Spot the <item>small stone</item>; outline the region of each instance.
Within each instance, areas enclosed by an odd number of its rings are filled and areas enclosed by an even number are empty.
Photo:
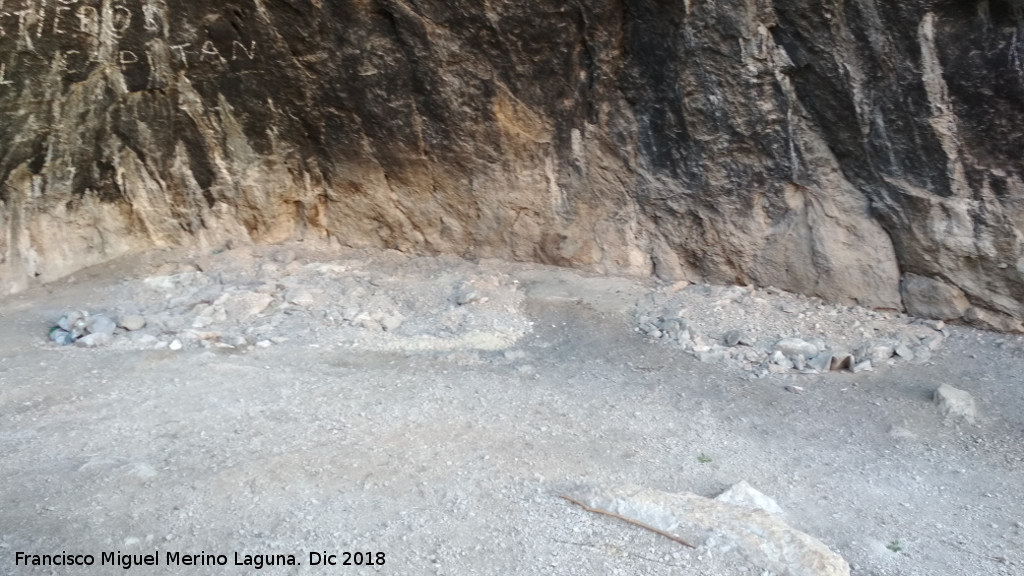
[[[723,341],[725,345],[729,347],[733,347],[739,344],[743,337],[742,333],[738,330],[732,330],[723,335]]]
[[[88,334],[76,340],[75,345],[80,347],[91,348],[108,345],[112,340],[112,336],[104,332],[97,332]]]
[[[270,340],[261,340],[256,343],[256,346],[260,348],[269,348],[272,344]]]
[[[289,293],[287,297],[288,302],[295,305],[305,307],[312,306],[315,302],[315,298],[309,291],[303,290],[297,290]]]
[[[481,301],[481,298],[477,292],[470,290],[466,290],[458,292],[456,299],[457,304],[461,306],[468,305],[468,304]]]
[[[169,345],[169,349],[173,351],[180,351],[183,347],[182,341],[176,338]]]
[[[871,360],[874,364],[880,364],[885,362],[891,358],[895,353],[895,347],[887,344],[882,344],[870,347],[867,353],[867,358]]]
[[[282,344],[290,340],[286,337],[280,336],[274,336],[276,337],[271,337],[270,340],[273,344]]]
[[[82,311],[72,311],[64,314],[58,322],[58,326],[65,331],[72,332],[78,323],[83,320],[88,315]]]
[[[954,419],[961,418],[971,424],[975,424],[977,419],[977,410],[975,400],[971,394],[963,390],[958,389],[947,384],[943,384],[935,391],[933,399],[947,419]]]
[[[354,323],[366,329],[371,331],[378,332],[383,331],[383,327],[380,322],[373,318],[368,316],[362,316],[361,318],[357,318]]]
[[[776,365],[786,370],[792,369],[794,365],[790,359],[781,351],[776,351],[771,357],[771,362]]]
[[[200,315],[192,322],[191,327],[197,329],[202,329],[208,327],[214,323],[213,318],[204,315]]]
[[[808,360],[807,364],[809,368],[820,373],[828,372],[832,363],[832,353],[823,353]]]
[[[62,329],[57,325],[50,330],[49,337],[51,340],[60,346],[66,346],[72,344],[75,340],[73,336],[69,331]]]
[[[783,388],[787,391],[796,394],[802,394],[805,390],[804,388],[799,386],[793,385],[787,385]]]
[[[681,318],[662,318],[657,321],[655,328],[661,331],[664,336],[671,340],[680,340],[684,334],[687,334],[686,339],[689,339],[689,327],[686,321]]]
[[[792,357],[801,354],[808,358],[815,356],[818,352],[818,346],[799,338],[786,338],[779,341],[775,344],[775,350],[780,351],[787,356]]]
[[[941,335],[936,335],[923,340],[922,343],[927,349],[934,352],[941,346],[944,341],[944,337]]]
[[[135,331],[144,328],[146,324],[146,320],[143,316],[135,314],[129,314],[121,317],[119,325],[126,330],[131,331]]]
[[[698,359],[704,363],[717,363],[726,359],[727,355],[725,351],[720,349],[710,349],[712,350],[703,351],[698,353]]]
[[[923,363],[928,362],[931,358],[931,351],[925,346],[920,346],[912,350],[915,363]]]
[[[807,362],[805,356],[801,354],[799,354],[792,358],[793,364],[796,370],[801,371],[805,370],[807,366]]]
[[[105,334],[112,336],[116,330],[117,326],[115,322],[106,315],[99,314],[89,317],[86,323],[86,328],[89,333],[94,334]]]
[[[899,344],[895,349],[895,354],[900,357],[907,360],[913,360],[914,356],[914,353],[910,347],[905,344]]]
[[[873,371],[872,361],[868,359],[855,364],[852,366],[851,370],[854,374],[867,371]]]

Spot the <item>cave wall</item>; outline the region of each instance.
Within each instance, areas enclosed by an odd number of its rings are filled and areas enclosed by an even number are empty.
[[[266,242],[332,236],[347,245],[537,261],[603,272],[773,285],[841,302],[888,308],[902,308],[901,275],[928,278],[931,287],[966,295],[971,320],[1017,330],[1024,315],[1024,180],[1024,47],[1024,16],[1017,0],[578,0],[233,0],[212,5],[191,0],[0,0],[0,288],[8,293],[141,248],[185,244],[215,246],[229,238]]]

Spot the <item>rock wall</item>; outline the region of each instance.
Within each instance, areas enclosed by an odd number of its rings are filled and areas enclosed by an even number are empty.
[[[0,278],[7,293],[140,248],[193,243],[212,247],[228,239],[273,242],[291,238],[332,236],[349,245],[547,262],[598,271],[768,285],[873,307],[901,308],[905,299],[931,302],[949,292],[969,303],[965,317],[1006,329],[1020,329],[1024,310],[1024,179],[1024,20],[1019,0],[577,0],[234,0],[213,4],[184,0],[0,0]],[[902,286],[901,273],[927,280]]]

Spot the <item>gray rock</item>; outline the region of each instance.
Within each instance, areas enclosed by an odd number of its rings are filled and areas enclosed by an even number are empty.
[[[812,370],[822,373],[827,372],[830,370],[832,362],[832,354],[827,352],[811,358],[807,361],[807,367]]]
[[[704,363],[718,363],[723,361],[728,358],[726,351],[721,349],[714,348],[709,350],[698,352],[698,359]]]
[[[460,290],[456,297],[456,303],[461,306],[470,304],[475,302],[479,302],[483,299],[476,291],[470,290]]]
[[[112,319],[105,315],[98,314],[89,317],[86,322],[86,329],[91,334],[106,334],[111,337],[116,332],[117,324]]]
[[[914,352],[908,345],[900,343],[902,344],[897,345],[895,349],[895,354],[900,357],[904,359],[909,361],[914,359]]]
[[[289,292],[286,298],[288,302],[297,306],[306,307],[314,305],[316,301],[315,298],[311,292],[307,290],[294,290],[296,291]]]
[[[343,309],[341,313],[341,317],[343,320],[351,322],[359,316],[361,312],[360,308],[357,306],[348,306]]]
[[[109,334],[105,332],[97,332],[85,335],[75,341],[75,345],[78,346],[88,348],[93,348],[107,345],[112,341],[113,337]]]
[[[643,323],[640,327],[640,331],[644,334],[648,336],[656,332],[661,332],[656,325],[650,322],[646,322],[648,323]]]
[[[66,346],[74,343],[75,339],[73,335],[70,332],[59,327],[56,327],[51,330],[49,336],[50,340],[61,346]]]
[[[136,314],[129,314],[121,317],[119,325],[126,330],[131,331],[136,331],[144,328],[146,324],[146,320],[144,316]]]
[[[804,355],[798,354],[792,358],[792,362],[795,369],[799,371],[804,371],[807,366],[807,361]]]
[[[945,337],[942,334],[930,337],[923,340],[922,343],[924,347],[933,352],[939,349],[944,341]]]
[[[177,351],[182,350],[183,344],[181,340],[176,338],[176,339],[172,340],[169,345],[169,349],[173,351]]]
[[[816,345],[799,338],[787,338],[777,341],[773,349],[781,352],[789,357],[794,357],[801,354],[807,358],[815,357],[819,351]]]
[[[934,392],[933,399],[938,406],[943,415],[950,419],[962,419],[971,424],[976,424],[978,415],[975,400],[971,394],[963,390],[958,389],[947,384],[943,384]]]
[[[81,327],[85,325],[84,321],[87,316],[87,313],[80,311],[72,311],[64,314],[58,321],[58,326],[62,329],[68,332],[72,332],[76,326]]]
[[[931,358],[931,351],[928,347],[924,346],[919,346],[912,350],[914,362],[919,363],[923,363],[928,362]]]
[[[960,318],[970,306],[965,294],[958,288],[939,280],[906,272],[903,276],[901,286],[904,304],[909,314],[927,319],[947,320]]]
[[[672,340],[688,340],[691,338],[690,333],[690,328],[687,322],[681,318],[662,318],[657,322],[656,329],[660,330],[664,336]]]
[[[793,369],[794,365],[790,358],[781,351],[777,351],[772,354],[770,359],[773,364],[782,368],[785,370]]]
[[[384,330],[389,332],[393,332],[399,328],[400,328],[404,321],[404,318],[399,314],[395,313],[395,314],[386,315],[381,320],[381,324]]]
[[[874,364],[879,365],[889,360],[895,353],[895,346],[888,344],[876,344],[869,347],[864,358],[869,360]]]
[[[873,371],[873,367],[872,363],[870,359],[860,361],[852,366],[851,370],[854,374],[867,371]]]
[[[1024,332],[1024,325],[1020,318],[1015,318],[1002,313],[976,306],[972,306],[965,311],[963,319],[973,325],[988,329],[1009,332]]]
[[[732,330],[725,333],[723,337],[723,342],[726,346],[733,347],[739,344],[743,337],[742,331],[736,330]]]

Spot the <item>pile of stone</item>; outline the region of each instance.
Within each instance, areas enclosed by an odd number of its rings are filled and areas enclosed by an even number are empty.
[[[663,288],[655,291],[637,306],[637,330],[653,340],[678,346],[702,362],[726,364],[747,371],[752,378],[763,378],[773,374],[797,373],[814,374],[836,371],[864,372],[899,363],[926,363],[949,334],[944,322],[914,319],[898,313],[827,304],[819,300],[772,289],[694,285]]]
[[[76,345],[82,347],[92,348],[109,344],[117,332],[134,331],[139,330],[145,327],[146,322],[144,317],[133,314],[122,315],[117,323],[106,314],[91,314],[87,311],[77,310],[64,313],[55,326],[51,327],[49,334],[50,340],[60,346]]]
[[[401,254],[344,250],[327,254],[311,253],[301,258],[285,247],[255,247],[250,250],[229,250],[193,263],[164,264],[151,276],[121,284],[117,296],[129,311],[145,314],[146,328],[114,342],[115,347],[130,349],[183,350],[209,348],[242,351],[284,344],[297,345],[354,347],[366,350],[500,350],[509,347],[531,328],[519,305],[523,296],[514,278],[473,263],[449,258],[409,258]]]

